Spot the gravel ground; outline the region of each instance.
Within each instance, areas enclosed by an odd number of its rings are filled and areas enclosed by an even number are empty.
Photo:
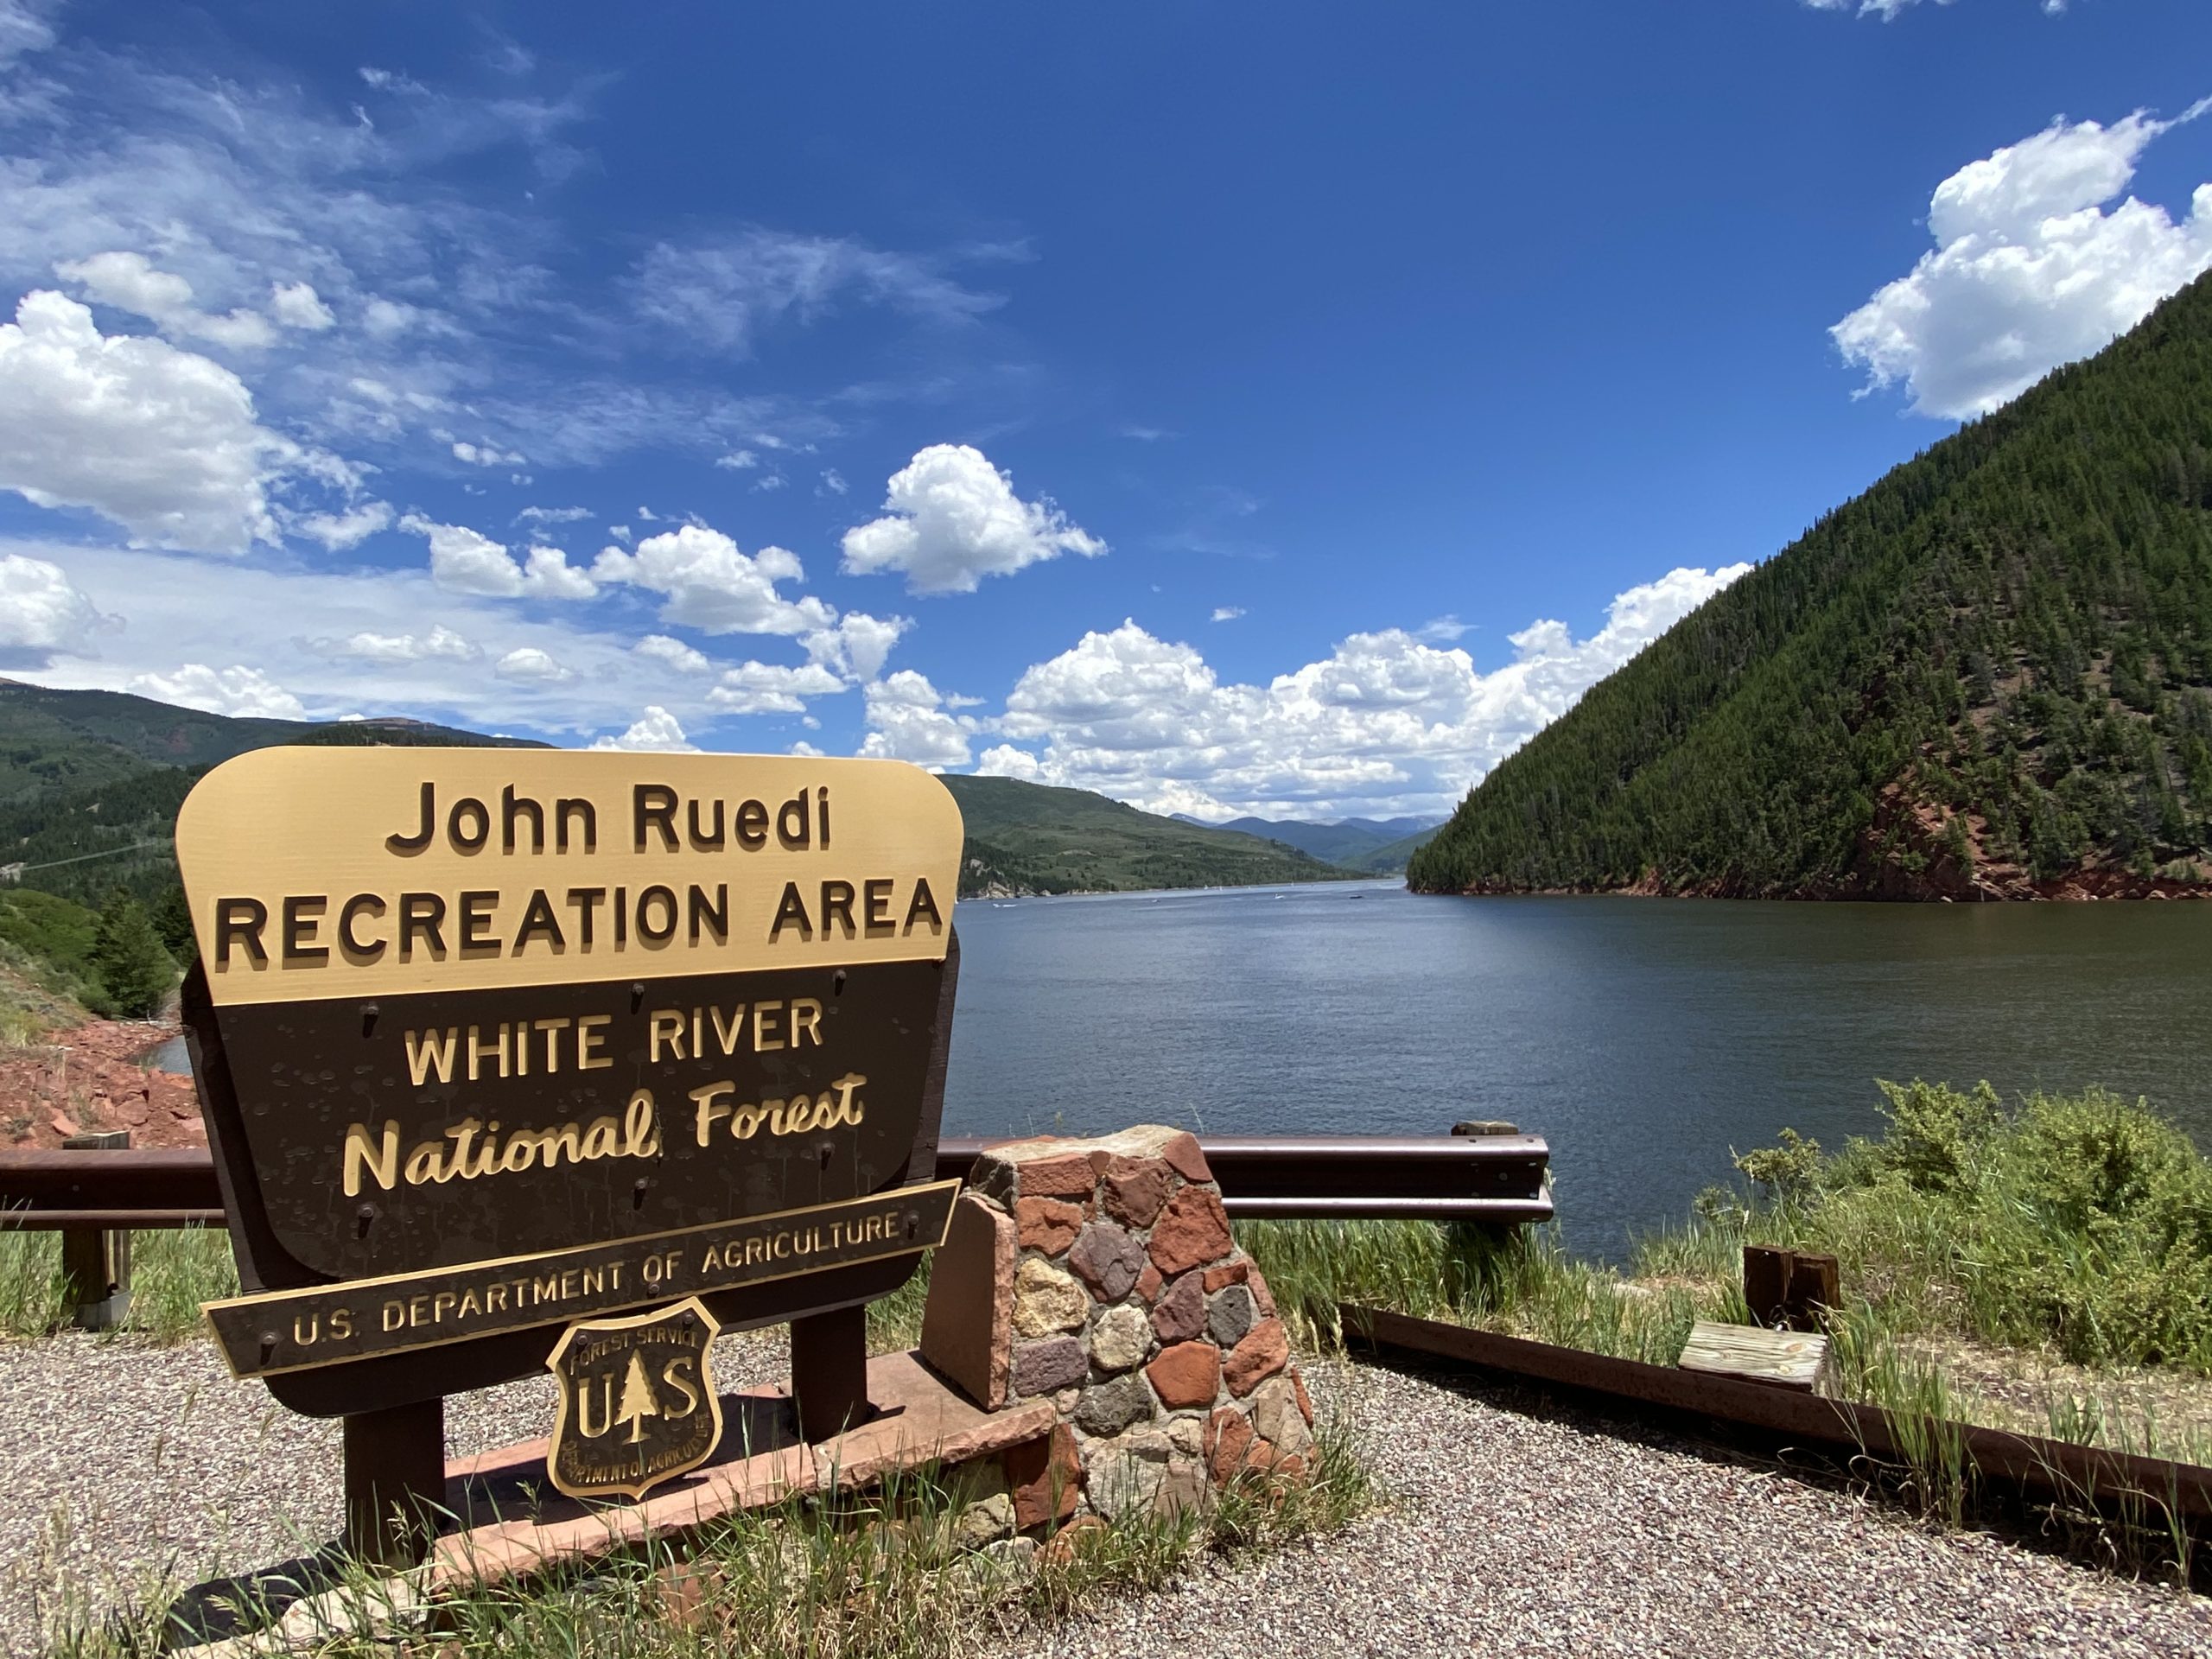
[[[73,1333],[32,1341],[0,1342],[0,1399],[10,1402],[7,1433],[0,1435],[0,1637],[9,1655],[41,1653],[41,1618],[67,1605],[137,1603],[162,1582],[186,1585],[312,1553],[341,1530],[340,1433],[336,1421],[302,1418],[275,1404],[262,1385],[232,1379],[209,1342],[168,1346]],[[550,1433],[556,1400],[550,1376],[448,1399],[445,1427],[449,1456],[487,1450]],[[716,1383],[725,1390],[779,1381],[788,1370],[783,1328],[723,1337],[713,1361]]]
[[[2212,1603],[2116,1580],[1981,1534],[1936,1534],[1888,1510],[1646,1431],[1531,1403],[1532,1414],[1504,1408],[1506,1395],[1364,1367],[1308,1362],[1306,1374],[1321,1409],[1351,1413],[1389,1507],[1337,1536],[1225,1570],[1217,1562],[1170,1587],[1024,1640],[1007,1658],[1238,1659],[1445,1654],[1600,1656],[2045,1655],[2171,1656],[2212,1654]]]
[[[1103,1654],[1133,1659],[1446,1653],[1594,1655],[2199,1655],[2212,1653],[2212,1604],[2123,1581],[1982,1535],[1937,1535],[1884,1510],[1665,1437],[1564,1411],[1508,1409],[1503,1395],[1359,1366],[1308,1363],[1319,1403],[1358,1422],[1389,1507],[1340,1535],[1224,1570],[1211,1564],[1164,1590],[1023,1640],[1007,1659]],[[14,1402],[13,1432],[0,1440],[0,1623],[11,1653],[39,1652],[39,1611],[63,1577],[105,1601],[165,1574],[183,1581],[283,1560],[326,1541],[340,1522],[337,1427],[277,1409],[258,1386],[232,1382],[206,1343],[170,1348],[75,1336],[0,1345],[0,1397]],[[448,1446],[457,1454],[543,1433],[552,1416],[550,1382],[534,1380],[448,1402]],[[725,1388],[778,1378],[785,1368],[779,1332],[724,1338],[715,1368]]]

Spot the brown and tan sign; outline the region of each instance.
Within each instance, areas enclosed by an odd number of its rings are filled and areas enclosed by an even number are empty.
[[[713,1453],[723,1423],[710,1370],[710,1349],[720,1326],[700,1301],[691,1300],[626,1319],[582,1321],[569,1326],[546,1362],[561,1389],[546,1465],[555,1486],[572,1497],[642,1497],[647,1490],[699,1465]]]
[[[175,843],[214,1004],[354,998],[801,966],[943,960],[963,839],[958,809],[939,781],[909,764],[875,760],[518,750],[290,747],[251,752],[215,768],[192,792],[179,814]]]
[[[871,1197],[623,1241],[442,1268],[238,1297],[207,1304],[205,1311],[233,1376],[270,1376],[550,1325],[685,1295],[700,1295],[766,1284],[937,1248],[944,1243],[961,1183],[950,1180],[896,1187]]]
[[[255,751],[213,770],[180,813],[177,849],[201,955],[185,989],[185,1019],[249,1297],[212,1314],[233,1364],[307,1410],[350,1409],[347,1383],[283,1380],[358,1356],[372,1395],[420,1396],[439,1376],[399,1357],[478,1335],[455,1388],[536,1367],[527,1332],[575,1316],[696,1292],[715,1298],[717,1316],[757,1323],[807,1307],[807,1293],[750,1270],[640,1285],[526,1319],[490,1302],[497,1276],[533,1259],[584,1252],[611,1274],[653,1242],[808,1210],[827,1215],[931,1179],[957,951],[950,921],[962,837],[958,810],[938,780],[905,763],[783,757],[301,747]],[[833,1306],[892,1288],[942,1229],[925,1240],[818,1258]],[[431,1306],[474,1307],[473,1332],[361,1319],[370,1281],[404,1281]],[[275,1293],[306,1302],[255,1313],[246,1305]]]

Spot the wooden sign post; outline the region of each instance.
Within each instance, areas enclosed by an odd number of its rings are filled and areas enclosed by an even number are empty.
[[[206,1309],[229,1366],[303,1414],[346,1416],[349,1535],[359,1552],[388,1561],[419,1548],[421,1506],[442,1503],[442,1397],[541,1370],[572,1325],[696,1300],[708,1326],[793,1323],[793,1383],[804,1433],[817,1439],[865,1411],[864,1305],[897,1288],[945,1234],[957,1185],[932,1177],[958,958],[951,915],[963,830],[943,784],[914,766],[881,760],[530,751],[289,747],[251,752],[210,772],[181,809],[176,843],[200,952],[182,999],[188,1043],[245,1294]],[[651,1418],[664,1384],[648,1377],[632,1417]]]

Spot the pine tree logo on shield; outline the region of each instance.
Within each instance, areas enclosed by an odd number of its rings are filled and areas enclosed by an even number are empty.
[[[722,1416],[710,1373],[709,1351],[720,1326],[696,1297],[644,1314],[575,1323],[565,1332],[546,1362],[561,1389],[548,1459],[550,1478],[560,1491],[574,1497],[641,1497],[652,1487],[695,1469],[711,1455],[720,1438]]]

